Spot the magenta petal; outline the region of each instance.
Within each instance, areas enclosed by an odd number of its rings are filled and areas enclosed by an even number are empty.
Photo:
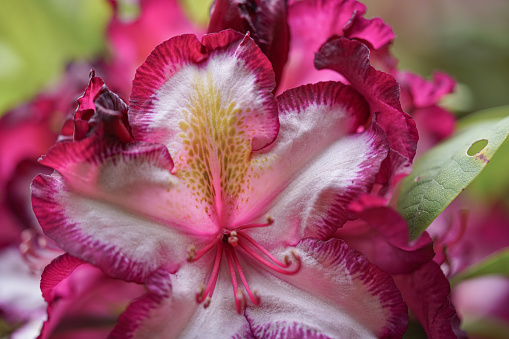
[[[384,178],[376,178],[380,180],[389,180],[390,173],[405,174],[409,172],[412,160],[415,154],[418,136],[415,123],[409,115],[403,112],[399,99],[399,86],[396,80],[390,75],[374,69],[369,63],[369,49],[362,43],[344,38],[332,38],[321,47],[315,58],[315,66],[319,69],[332,69],[343,75],[352,85],[358,91],[366,98],[370,105],[371,112],[377,112],[377,122],[387,134],[391,150],[390,155],[390,160],[383,165],[387,170]]]
[[[366,19],[362,17],[356,17],[350,28],[345,32],[345,36],[352,39],[353,38],[359,39],[368,43],[373,49],[377,50],[391,43],[395,36],[390,26],[388,25],[380,18]]]
[[[393,274],[412,272],[433,258],[434,254],[432,241],[428,234],[424,233],[418,240],[411,242],[406,221],[394,210],[375,201],[379,198],[365,195],[358,201],[350,205],[350,209],[356,212],[359,219],[350,225],[348,224],[337,232],[336,236],[346,241],[349,245],[365,254],[369,260],[386,272]],[[367,227],[360,222],[366,223]]]
[[[418,108],[436,105],[443,96],[453,92],[456,84],[455,80],[448,75],[442,72],[434,72],[432,82],[424,79],[418,75],[408,72],[399,72],[397,76],[398,80],[402,85],[404,87],[408,89],[412,97],[413,102],[413,106]]]
[[[83,96],[78,99],[79,106],[73,117],[66,121],[63,127],[61,140],[81,140],[92,135],[107,136],[113,136],[124,142],[132,141],[127,115],[127,106],[119,96],[109,90],[101,78],[95,76],[93,69],[90,73],[90,80]]]
[[[404,300],[423,327],[429,338],[466,338],[465,334],[459,329],[459,320],[454,307],[450,301],[450,287],[449,282],[438,265],[434,262],[430,261],[415,272],[409,274],[395,275],[394,280],[398,288],[401,292]]]
[[[66,294],[70,292],[55,289],[64,279],[65,279],[75,271],[73,270],[86,263],[82,260],[74,257],[66,253],[54,259],[45,269],[41,277],[41,289],[43,297],[48,303],[48,317],[43,326],[40,337],[41,339],[48,338],[54,328],[57,324],[57,321],[52,318],[53,303],[63,296],[62,293]]]
[[[260,1],[248,0],[237,1],[217,0],[212,4],[211,17],[208,29],[208,33],[217,32],[227,29],[231,29],[245,34],[249,32],[254,40],[271,62],[276,76],[276,84],[279,84],[282,72],[288,56],[290,36],[289,35],[289,28],[287,23],[286,0],[264,0]]]
[[[41,277],[41,288],[42,294],[45,300],[50,304],[56,297],[54,293],[54,287],[71,274],[76,268],[85,263],[83,260],[74,257],[66,253],[54,259],[45,269]]]
[[[316,71],[313,61],[315,54],[323,43],[332,36],[343,36],[356,17],[361,16],[366,12],[366,6],[356,0],[335,0],[329,1],[315,0],[307,1],[292,1],[288,9],[288,23],[290,27],[291,42],[289,55],[281,86],[282,91],[310,83],[316,83],[320,81],[339,81],[344,80],[340,75],[332,71]]]
[[[41,334],[41,338],[65,336],[71,338],[104,338],[113,327],[118,316],[122,309],[126,307],[128,302],[145,291],[142,286],[107,277],[101,270],[67,254],[64,254],[53,261],[44,271],[41,282],[41,288],[48,301],[48,318]]]
[[[163,269],[159,269],[152,274],[148,279],[146,285],[148,291],[147,293],[131,303],[126,310],[120,317],[116,326],[110,334],[110,338],[133,338],[136,331],[147,317],[152,309],[157,308],[167,298],[171,297],[171,279],[169,273]]]

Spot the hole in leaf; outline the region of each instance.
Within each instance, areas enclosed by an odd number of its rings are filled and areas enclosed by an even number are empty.
[[[485,148],[488,143],[488,140],[484,139],[482,139],[473,143],[467,151],[467,155],[472,156],[476,155],[477,154]]]

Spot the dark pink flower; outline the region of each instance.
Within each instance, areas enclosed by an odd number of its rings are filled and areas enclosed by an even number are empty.
[[[59,140],[80,140],[94,135],[115,137],[122,142],[127,142],[132,141],[127,115],[128,107],[120,97],[108,89],[101,78],[95,76],[95,72],[92,70],[89,77],[90,79],[84,94],[77,100],[78,104],[78,108],[72,115],[70,114],[64,124]]]
[[[275,76],[270,62],[250,37],[229,30],[204,36],[201,42],[193,35],[178,36],[159,45],[138,70],[133,85],[128,115],[134,142],[125,143],[105,135],[96,134],[78,141],[56,143],[41,162],[57,170],[51,175],[38,176],[33,183],[33,203],[35,212],[46,234],[71,255],[99,267],[111,277],[147,285],[147,294],[132,303],[120,319],[111,335],[124,337],[173,336],[195,337],[205,333],[210,336],[265,337],[285,335],[323,337],[359,336],[401,337],[406,327],[407,309],[391,278],[340,239],[330,239],[338,228],[353,217],[347,206],[362,194],[371,191],[389,149],[385,133],[372,118],[370,109],[378,97],[370,95],[370,81],[364,87],[367,95],[340,83],[328,82],[296,88],[274,97]]]
[[[452,93],[455,87],[455,81],[447,74],[440,72],[435,72],[431,81],[425,79],[413,73],[407,72],[394,71],[395,76],[399,83],[401,88],[401,100],[403,109],[413,117],[416,123],[419,134],[418,153],[420,154],[433,146],[453,133],[456,123],[456,119],[453,114],[440,106],[440,100],[446,95]]]

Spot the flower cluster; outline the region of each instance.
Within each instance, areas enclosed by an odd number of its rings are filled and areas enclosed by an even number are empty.
[[[25,256],[40,267],[48,264],[42,273],[41,290],[49,308],[40,336],[45,339],[53,334],[127,338],[218,337],[253,338],[280,337],[291,338],[402,338],[410,322],[418,322],[429,337],[462,337],[457,314],[449,299],[450,286],[434,254],[432,240],[427,231],[411,242],[406,222],[389,204],[401,179],[410,173],[417,149],[418,129],[425,141],[419,148],[423,151],[451,134],[455,124],[451,114],[438,105],[440,98],[453,90],[454,80],[438,72],[432,82],[399,70],[390,49],[395,34],[380,18],[365,19],[366,6],[354,0],[254,1],[215,0],[207,29],[195,27],[186,19],[176,1],[142,0],[138,20],[123,23],[116,11],[108,29],[113,59],[97,63],[76,109],[59,117],[61,128],[51,130],[48,122],[57,121],[46,114],[32,132],[33,115],[19,125],[18,133],[37,139],[28,150],[12,148],[13,137],[0,132],[0,148],[14,150],[8,155],[2,154],[2,187],[7,187],[17,177],[30,178],[39,173],[31,185],[31,202],[37,221],[33,218],[26,195],[19,199],[17,214],[28,220],[8,228],[5,247],[14,243],[23,228]],[[67,93],[82,85],[75,81],[50,100],[64,108],[42,110],[32,107],[32,112],[67,112],[72,100]],[[2,119],[0,130],[8,130],[9,117],[21,116],[16,110]],[[19,314],[11,322],[28,322],[36,317]],[[33,160],[26,173],[19,170],[25,157]],[[0,207],[7,210],[6,204],[15,200],[7,196]],[[12,309],[0,299],[0,310]],[[45,153],[36,166],[33,158]],[[72,317],[82,322],[73,328]]]

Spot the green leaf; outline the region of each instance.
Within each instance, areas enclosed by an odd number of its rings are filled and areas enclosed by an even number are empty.
[[[180,0],[180,3],[184,10],[192,21],[202,26],[206,26],[209,22],[210,8],[213,1],[211,0]]]
[[[509,324],[505,321],[498,319],[484,316],[481,318],[474,319],[466,318],[462,319],[461,329],[467,333],[469,337],[479,338],[492,339],[506,338],[509,331]]]
[[[453,137],[430,150],[418,159],[411,174],[404,179],[398,202],[398,211],[407,221],[411,238],[416,239],[431,223],[470,183],[480,173],[509,134],[509,117],[502,119],[494,119],[476,122],[462,129]]]
[[[466,194],[472,199],[480,200],[487,204],[495,202],[505,201],[506,205],[509,206],[509,176],[507,170],[509,167],[509,140],[506,140],[497,151],[490,161],[490,163],[472,183],[468,188]],[[509,113],[509,105],[483,110],[466,118],[461,120],[462,127],[474,123],[488,119],[501,118],[506,117]]]
[[[509,249],[505,249],[495,253],[490,256],[481,262],[471,266],[462,272],[454,276],[450,281],[452,286],[453,286],[464,280],[478,277],[486,275],[501,275],[509,278]]]

